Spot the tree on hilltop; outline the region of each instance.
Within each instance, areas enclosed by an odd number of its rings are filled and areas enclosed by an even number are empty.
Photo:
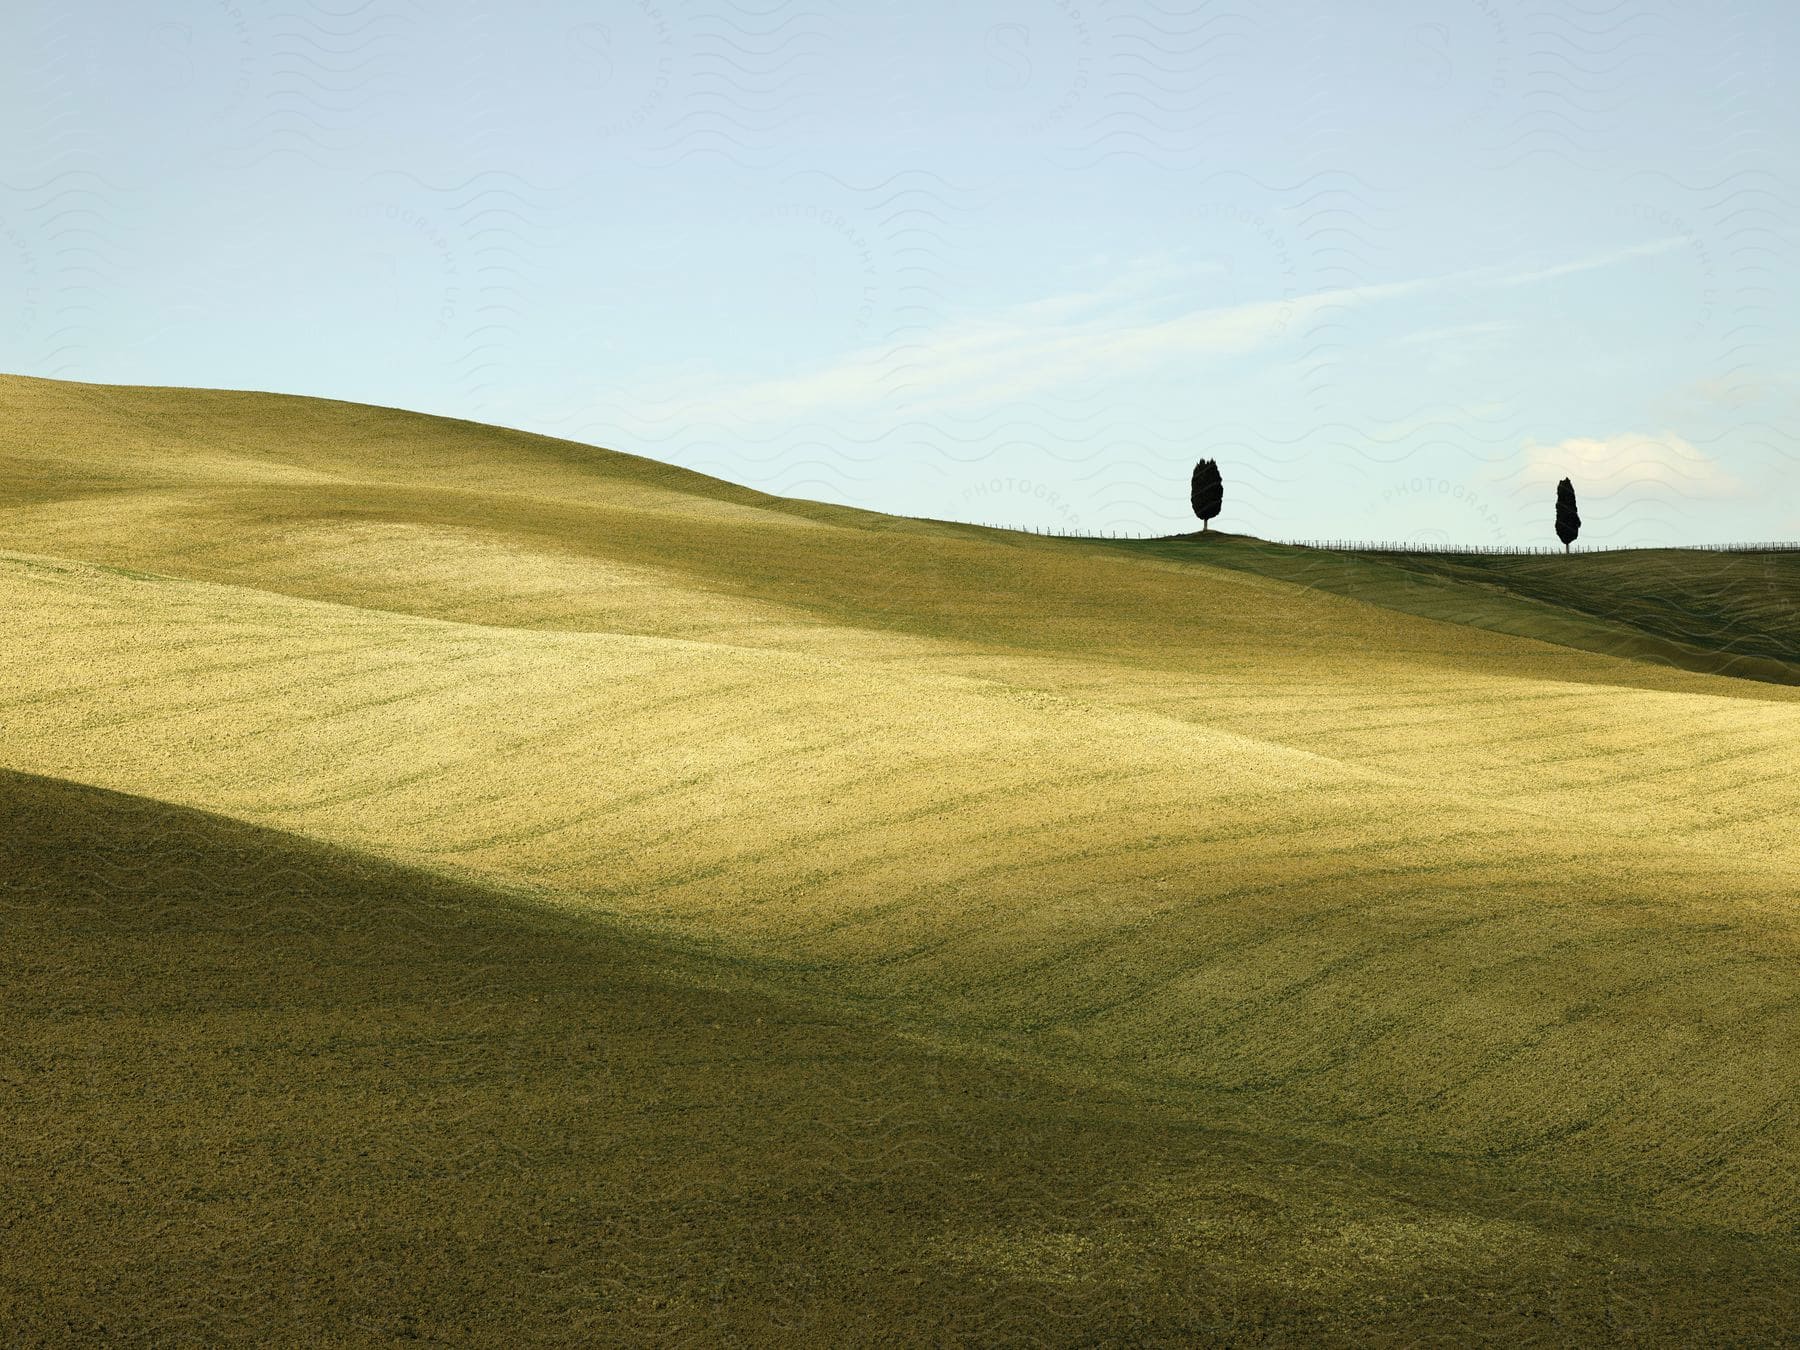
[[[1576,496],[1570,479],[1564,478],[1557,485],[1555,527],[1558,537],[1564,544],[1566,553],[1570,551],[1570,546],[1579,534],[1581,523],[1577,508]]]
[[[1191,482],[1191,503],[1194,514],[1203,521],[1203,533],[1207,530],[1209,521],[1220,513],[1222,506],[1223,488],[1221,475],[1215,460],[1202,459],[1195,466]]]

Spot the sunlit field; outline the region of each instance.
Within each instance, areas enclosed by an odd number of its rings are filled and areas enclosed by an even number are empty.
[[[0,377],[0,802],[6,1013],[0,1122],[0,1324],[25,1340],[617,1338],[819,1344],[824,1340],[1779,1342],[1800,1319],[1800,554],[1401,559],[1315,554],[1225,534],[1149,542],[1051,539],[782,499],[616,452],[409,413],[270,395],[87,386]]]

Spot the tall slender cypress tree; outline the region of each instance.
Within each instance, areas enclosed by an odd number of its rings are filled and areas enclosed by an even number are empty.
[[[1558,537],[1564,544],[1566,553],[1570,551],[1570,546],[1579,534],[1581,523],[1577,508],[1576,496],[1570,479],[1564,478],[1557,485],[1555,527]]]
[[[1191,481],[1191,503],[1194,514],[1203,521],[1203,533],[1208,529],[1210,520],[1218,515],[1222,507],[1223,489],[1222,478],[1215,460],[1203,459],[1196,464]]]

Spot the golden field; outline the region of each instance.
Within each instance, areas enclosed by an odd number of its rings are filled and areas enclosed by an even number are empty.
[[[1,1239],[0,1321],[26,1340],[323,1339],[928,1340],[1778,1342],[1800,1315],[1800,916],[1799,555],[1541,559],[1506,567],[1325,557],[1224,535],[1138,544],[1050,539],[784,500],[620,453],[416,414],[268,395],[85,386],[0,377],[0,573],[10,1022],[4,1189],[30,1198]]]

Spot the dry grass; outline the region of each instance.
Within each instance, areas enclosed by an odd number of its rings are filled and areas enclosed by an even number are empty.
[[[735,1049],[691,1065],[686,1092],[724,1077],[796,1115],[837,1110],[831,1040],[882,1066],[924,1056],[882,1089],[944,1130],[941,1074],[995,1098],[951,1132],[997,1151],[966,1175],[922,1163],[916,1202],[945,1221],[856,1230],[869,1259],[781,1305],[850,1324],[875,1270],[904,1250],[922,1282],[901,1300],[915,1333],[967,1331],[963,1294],[996,1280],[1026,1306],[1064,1309],[1069,1339],[1117,1332],[1132,1301],[1164,1335],[1199,1334],[1179,1311],[1211,1270],[1207,1306],[1280,1336],[1442,1333],[1462,1320],[1506,1338],[1617,1334],[1615,1286],[1663,1310],[1672,1334],[1769,1330],[1757,1283],[1793,1270],[1800,1099],[1795,1083],[1800,690],[1587,652],[1333,592],[1236,555],[1082,545],[782,501],[628,456],[407,414],[267,396],[122,390],[0,379],[4,447],[4,766],[274,827],[478,887],[457,903],[509,924],[501,892],[548,907],[565,972],[652,944],[757,999],[805,1010],[778,1067],[745,1002],[726,1010]],[[787,1145],[720,1155],[736,1215],[679,1229],[714,1256],[787,1209]],[[176,905],[144,925],[170,946],[158,969],[194,1005],[253,956],[254,922],[198,974],[178,958],[197,915]],[[664,1034],[628,1059],[568,1065],[630,1095],[692,1049],[687,1014],[671,1007]],[[251,1044],[244,1067],[279,1130],[315,1137],[322,1107],[280,1092],[296,1058]],[[415,1045],[385,1090],[360,1077],[329,1108],[381,1131],[437,1061]],[[321,1179],[307,1204],[395,1215],[384,1242],[435,1228],[390,1188],[377,1200]],[[676,1173],[738,1129],[700,1116],[637,1156]],[[525,1141],[494,1060],[462,1139]],[[124,1131],[141,1096],[142,1060],[126,1060],[82,1109]],[[527,1008],[528,977],[463,1016],[459,1055]],[[392,955],[317,980],[320,1019],[378,985]],[[46,1139],[75,1128],[66,1072],[37,1060]],[[457,1203],[492,1239],[471,1262],[502,1269],[492,1177]],[[111,1308],[133,1326],[160,1326],[154,1261]],[[1055,1222],[992,1219],[1010,1176],[1056,1209]],[[1625,1285],[1579,1275],[1579,1261],[1612,1242],[1636,1253]],[[430,962],[464,959],[442,942],[417,957],[410,1016],[430,1022]],[[753,1279],[738,1290],[747,1335],[785,1326]],[[111,987],[117,1017],[158,996],[141,966]],[[159,1054],[203,1044],[202,1020],[163,1018]],[[197,1100],[222,1092],[216,1057],[175,1074]],[[357,884],[329,872],[315,905],[359,905]],[[1238,1160],[1216,1175],[1190,1151],[1229,1138]],[[831,1117],[839,1138],[865,1141],[879,1111]],[[693,1279],[668,1278],[658,1296],[698,1317]],[[1563,1323],[1545,1322],[1537,1281],[1568,1290]],[[488,1277],[456,1307],[515,1306]],[[378,871],[386,897],[445,883]],[[586,1007],[587,1026],[626,1016],[631,1000]],[[633,1221],[654,1249],[655,1205],[640,1197]],[[557,1164],[600,1166],[596,1137]],[[830,1266],[822,1236],[790,1269]],[[520,1092],[562,1093],[546,1067]],[[1782,631],[1765,596],[1758,631]],[[227,1112],[202,1137],[233,1138]]]

